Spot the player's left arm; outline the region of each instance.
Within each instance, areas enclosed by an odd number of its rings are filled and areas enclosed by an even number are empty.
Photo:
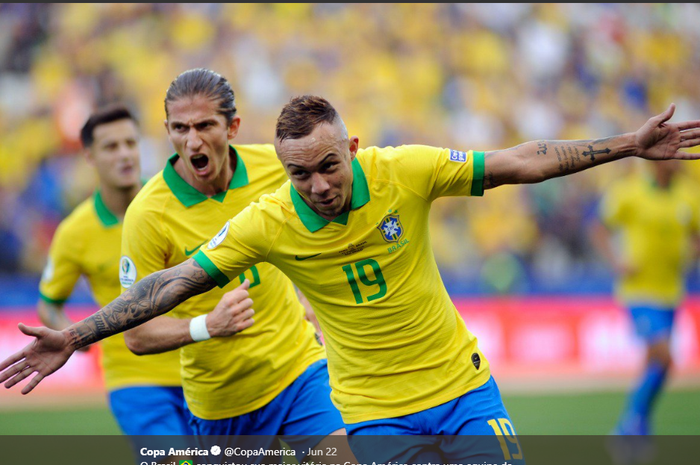
[[[484,163],[484,189],[492,188],[506,184],[515,184],[536,183],[555,177],[563,176],[626,157],[633,156],[653,160],[683,159],[692,160],[700,158],[700,154],[690,153],[680,150],[700,145],[700,120],[672,123],[668,122],[675,110],[675,104],[671,104],[666,111],[649,119],[641,128],[634,132],[595,140],[552,141],[548,140],[531,141],[509,149],[486,152]]]

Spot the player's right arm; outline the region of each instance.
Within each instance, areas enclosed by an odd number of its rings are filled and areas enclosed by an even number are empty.
[[[31,328],[20,323],[19,327],[22,332],[36,338],[22,350],[12,355],[0,363],[0,383],[5,382],[5,387],[10,388],[35,372],[37,373],[22,390],[23,395],[32,391],[41,380],[63,366],[75,350],[110,336],[134,327],[146,321],[171,310],[189,298],[212,289],[217,284],[202,267],[191,258],[180,265],[151,274],[134,285],[109,304],[94,314],[76,323],[61,331],[56,331],[45,327]]]
[[[155,354],[177,349],[195,342],[192,337],[190,329],[191,319],[180,319],[163,315],[130,330],[125,333],[125,341],[128,348],[137,355]],[[252,300],[248,296],[248,290],[250,282],[246,279],[242,285],[232,291],[226,292],[213,311],[205,315],[205,323],[207,331],[210,337],[226,337],[231,336],[251,326],[254,322],[253,318]]]
[[[527,142],[512,148],[486,152],[484,162],[484,188],[488,189],[507,184],[537,183],[555,177],[563,176],[626,157],[633,156],[651,160],[685,159],[690,160],[700,159],[700,154],[681,151],[700,144],[700,120],[675,123],[668,122],[675,110],[673,103],[666,111],[649,119],[644,125],[635,132],[594,140],[580,140],[556,141],[544,140]]]

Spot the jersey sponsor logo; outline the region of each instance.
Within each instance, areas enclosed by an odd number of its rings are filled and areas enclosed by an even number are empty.
[[[119,276],[122,287],[127,288],[134,284],[136,280],[137,272],[136,267],[133,261],[127,256],[122,256],[120,262],[120,272]]]
[[[47,261],[47,262],[42,274],[41,280],[44,281],[50,281],[52,278],[54,274],[54,266],[53,261],[49,257]]]
[[[377,228],[382,234],[383,239],[388,242],[398,242],[404,234],[404,229],[401,223],[398,215],[391,214],[384,217],[377,227]]]
[[[452,161],[459,162],[463,163],[466,162],[467,156],[466,152],[458,151],[450,149],[450,160]]]
[[[351,242],[347,248],[340,251],[339,253],[342,255],[347,256],[362,251],[367,245],[367,241],[363,241],[357,244],[352,244]]]
[[[295,259],[298,261],[302,261],[319,256],[322,253],[318,253],[316,254],[304,257],[301,257],[297,255],[295,255]]]
[[[188,256],[192,255],[194,253],[203,245],[207,242],[206,240],[201,243],[193,248],[194,249],[187,249],[189,248],[185,247],[185,255]]]
[[[215,248],[223,242],[227,235],[229,228],[230,223],[227,221],[223,228],[219,232],[209,243],[207,247],[210,250]]]

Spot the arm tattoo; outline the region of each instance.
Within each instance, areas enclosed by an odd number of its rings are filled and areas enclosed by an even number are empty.
[[[174,308],[182,302],[193,296],[209,291],[216,286],[215,282],[194,260],[190,259],[174,267],[151,274],[140,281],[102,309],[86,319],[70,331],[71,343],[74,347],[79,348],[120,332],[125,331]]]
[[[505,184],[516,184],[540,182],[555,177],[571,174],[633,153],[633,148],[622,135],[593,140],[537,140],[506,149],[486,152],[485,159],[484,189],[488,189]]]
[[[494,174],[491,172],[487,172],[484,178],[484,188],[493,188],[498,186],[498,185],[495,180]]]
[[[553,141],[554,148],[558,163],[559,173],[563,175],[579,171],[589,166],[596,165],[606,160],[595,157],[598,156],[608,156],[612,151],[606,144],[616,136],[601,139],[593,140],[565,141]],[[589,158],[588,163],[584,158]]]

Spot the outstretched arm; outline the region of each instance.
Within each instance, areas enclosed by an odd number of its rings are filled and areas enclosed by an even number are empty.
[[[167,312],[189,298],[212,289],[217,284],[194,260],[190,259],[181,264],[149,275],[130,288],[101,310],[79,322],[74,324],[59,332],[44,327],[32,329],[20,323],[20,331],[37,338],[23,349],[4,360],[0,365],[0,383],[4,382],[8,389],[37,371],[36,376],[23,388],[22,393],[27,394],[44,378],[63,366],[75,350],[92,343],[136,326],[150,319]]]
[[[48,302],[40,299],[37,304],[37,313],[41,322],[49,328],[56,330],[62,330],[74,323],[73,322],[64,311],[64,304]],[[77,350],[81,351],[85,351],[89,350],[89,346],[85,346]]]
[[[128,348],[134,353],[138,355],[161,353],[176,349],[197,342],[193,339],[190,329],[191,319],[174,318],[167,315],[161,315],[130,330],[125,333],[125,341]],[[255,313],[251,306],[253,300],[249,298],[248,289],[251,283],[246,279],[243,284],[223,295],[216,307],[205,316],[205,326],[210,337],[226,337],[231,336],[253,325],[254,321],[252,317]]]
[[[649,119],[637,132],[624,134],[596,140],[550,141],[545,140],[528,142],[509,149],[485,152],[484,188],[491,188],[506,184],[536,183],[552,178],[570,174],[625,157],[634,156],[652,160],[685,159],[699,159],[700,155],[681,151],[700,144],[700,120],[677,123],[668,123],[675,110],[675,104],[671,104],[666,111]]]

